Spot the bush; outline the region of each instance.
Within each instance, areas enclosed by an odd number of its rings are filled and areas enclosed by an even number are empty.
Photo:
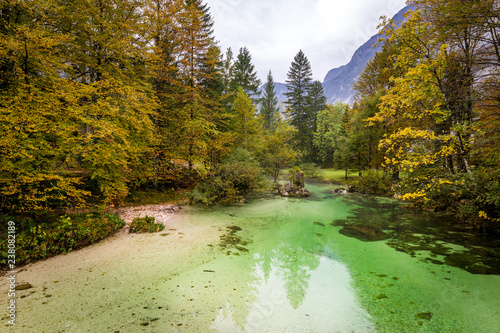
[[[125,225],[124,221],[120,219],[117,214],[110,214],[90,213],[88,214],[76,214],[69,216],[61,216],[55,222],[39,224],[31,227],[25,230],[16,227],[16,266],[25,264],[68,252],[94,243],[113,234]],[[6,236],[0,240],[0,251],[2,254],[2,258],[7,258],[8,245]],[[4,268],[6,264],[6,260],[2,259],[0,265]]]
[[[395,187],[402,198],[411,201],[410,208],[440,212],[456,215],[461,221],[466,222],[483,231],[493,233],[500,233],[500,174],[493,173],[489,174],[486,169],[474,172],[474,180],[466,173],[444,174],[437,169],[430,169],[425,172],[414,173]]]
[[[322,170],[314,163],[305,163],[300,165],[300,169],[304,172],[306,180],[319,182],[324,180],[324,174]]]
[[[196,204],[200,204],[206,206],[217,204],[230,204],[244,200],[244,196],[266,186],[265,178],[258,162],[255,161],[251,153],[243,149],[237,149],[223,163],[216,165],[213,169],[194,189],[191,196],[191,201]]]
[[[146,216],[142,218],[141,217],[137,217],[133,219],[132,223],[130,225],[130,229],[129,229],[131,233],[152,233],[160,231],[164,229],[165,227],[162,223],[158,222],[155,222],[155,218],[154,217],[150,217]]]
[[[389,196],[393,194],[391,188],[392,184],[392,180],[384,174],[376,171],[371,170],[364,173],[361,177],[348,181],[346,185],[350,185],[352,190],[364,194],[384,196]]]

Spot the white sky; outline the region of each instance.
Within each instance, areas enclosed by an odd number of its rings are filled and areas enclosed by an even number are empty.
[[[268,71],[271,70],[275,81],[284,83],[291,63],[294,57],[301,48],[311,63],[314,79],[322,82],[329,70],[348,63],[356,49],[377,32],[376,28],[382,15],[391,17],[405,6],[405,0],[205,0],[215,21],[215,38],[220,41],[223,53],[231,46],[235,59],[241,46],[247,46],[260,79],[265,83]]]

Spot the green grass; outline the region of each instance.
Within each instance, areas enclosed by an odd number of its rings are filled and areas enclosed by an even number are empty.
[[[323,175],[324,180],[332,183],[343,184],[346,182],[345,175],[345,170],[341,170],[330,168],[326,169],[322,169]],[[359,174],[358,171],[349,171],[348,174],[348,179],[353,179],[357,178]]]

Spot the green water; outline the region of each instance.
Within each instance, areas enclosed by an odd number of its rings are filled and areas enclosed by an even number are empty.
[[[389,332],[421,332],[500,333],[500,243],[474,234],[471,230],[455,227],[453,221],[405,211],[395,200],[354,195],[331,194],[328,186],[307,185],[313,195],[306,199],[289,199],[273,196],[236,206],[210,209],[189,206],[168,222],[165,232],[137,235],[122,235],[82,250],[34,264],[18,274],[19,281],[30,282],[34,288],[18,292],[18,324],[8,332],[244,332],[331,332],[340,333]],[[7,304],[7,293],[0,293],[1,304]],[[7,291],[4,278],[2,288]]]
[[[222,293],[220,297],[226,297],[225,305],[217,311],[210,325],[210,330],[224,332],[481,332],[500,332],[500,278],[498,274],[499,244],[492,241],[482,241],[470,232],[464,232],[446,227],[450,222],[426,216],[412,214],[404,210],[393,200],[352,195],[332,195],[326,187],[308,185],[314,196],[307,199],[270,198],[257,200],[243,206],[220,208],[214,210],[192,209],[184,218],[198,219],[224,226],[232,226],[218,245],[221,256],[204,266],[205,274],[212,274],[212,283],[234,287],[229,295]],[[369,225],[368,234],[382,236],[383,240],[369,242],[363,234],[339,233],[341,229],[348,230],[348,225]],[[184,280],[180,275],[173,284]],[[471,274],[480,272],[489,274]]]

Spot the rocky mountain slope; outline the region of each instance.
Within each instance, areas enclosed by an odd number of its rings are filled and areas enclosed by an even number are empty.
[[[323,86],[328,103],[333,103],[338,102],[349,103],[353,101],[354,93],[352,86],[366,65],[381,48],[381,46],[374,47],[378,39],[378,34],[373,36],[364,44],[360,48],[356,50],[350,62],[347,64],[329,71],[324,79]],[[399,25],[404,21],[404,15],[411,7],[406,6],[393,17],[393,20]]]

